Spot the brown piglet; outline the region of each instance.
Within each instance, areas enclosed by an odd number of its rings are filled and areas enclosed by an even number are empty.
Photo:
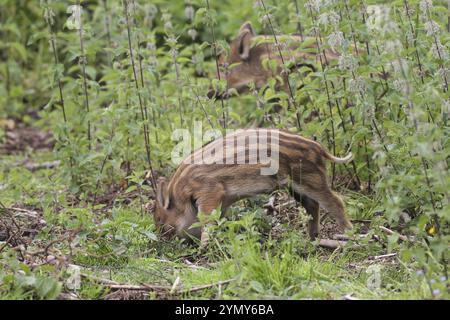
[[[310,238],[315,239],[319,233],[319,206],[328,211],[336,221],[341,231],[352,228],[352,224],[346,215],[343,202],[339,196],[331,190],[327,182],[326,165],[327,160],[337,163],[345,163],[352,159],[351,153],[341,159],[330,154],[318,143],[286,130],[274,129],[247,129],[234,132],[207,144],[194,152],[181,163],[170,180],[161,179],[158,184],[154,217],[156,225],[166,233],[186,237],[202,237],[202,227],[190,227],[198,221],[199,211],[206,215],[220,208],[223,215],[233,203],[241,199],[262,194],[269,194],[278,189],[287,188],[292,192],[296,200],[300,202],[312,218],[308,224]]]
[[[339,56],[336,52],[330,49],[321,50],[319,55],[315,38],[311,37],[304,37],[297,35],[289,35],[277,36],[277,42],[280,44],[278,49],[274,41],[274,35],[256,35],[250,22],[245,22],[240,28],[235,39],[229,44],[230,50],[229,54],[222,53],[218,58],[218,62],[221,71],[219,75],[221,79],[226,80],[227,85],[227,89],[224,93],[219,93],[212,89],[208,93],[208,98],[229,98],[233,91],[239,93],[246,93],[251,85],[258,90],[264,86],[271,78],[281,78],[283,81],[277,81],[277,89],[286,91],[288,94],[288,87],[287,74],[297,69],[302,66],[306,66],[315,71],[315,66],[321,63],[325,64],[332,60],[336,60]],[[277,65],[276,71],[264,65],[265,59],[275,60]],[[283,60],[287,68],[289,66],[289,72],[283,72]],[[281,57],[280,54],[279,47],[281,51]]]

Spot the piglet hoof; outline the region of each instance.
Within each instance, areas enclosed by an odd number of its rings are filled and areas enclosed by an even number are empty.
[[[348,220],[347,219],[345,220],[339,221],[339,231],[343,233],[346,231],[353,229],[353,227],[352,223]]]

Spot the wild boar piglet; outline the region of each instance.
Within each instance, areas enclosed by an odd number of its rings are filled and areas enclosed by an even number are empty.
[[[352,153],[341,159],[330,154],[318,143],[285,130],[273,129],[250,129],[240,130],[213,141],[196,150],[181,163],[170,180],[161,179],[158,183],[154,217],[156,225],[169,234],[176,234],[183,237],[190,236],[201,238],[201,227],[190,228],[198,219],[198,213],[210,214],[215,208],[220,208],[223,215],[233,203],[241,199],[262,194],[269,194],[278,189],[287,188],[304,207],[311,218],[308,228],[310,237],[315,240],[319,233],[319,206],[328,211],[335,220],[342,231],[353,227],[345,213],[343,201],[329,187],[326,175],[326,159],[339,164],[351,161]]]
[[[287,73],[283,71],[283,60],[290,73],[303,65],[315,71],[317,65],[326,64],[330,61],[335,60],[339,57],[337,52],[328,48],[319,51],[314,37],[305,37],[297,35],[278,35],[277,40],[279,44],[280,52],[274,41],[273,35],[256,35],[250,22],[246,22],[240,28],[235,38],[229,44],[230,49],[228,54],[223,53],[218,57],[218,61],[220,68],[219,77],[227,81],[227,91],[221,93],[211,89],[208,93],[208,98],[228,98],[233,92],[244,93],[252,86],[259,90],[272,78],[282,79],[284,81],[277,81],[276,89],[280,90],[289,91]],[[266,66],[264,60],[274,60],[277,66],[274,70]]]

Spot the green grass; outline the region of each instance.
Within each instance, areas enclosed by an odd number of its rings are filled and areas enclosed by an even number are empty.
[[[142,214],[139,200],[133,198],[127,206],[119,200],[127,196],[118,196],[115,204],[110,207],[91,208],[82,201],[72,204],[58,175],[53,170],[40,170],[31,175],[25,169],[11,168],[12,164],[24,159],[20,156],[9,156],[2,159],[0,170],[3,183],[2,188],[3,202],[8,207],[27,207],[41,213],[46,225],[39,229],[24,252],[37,252],[62,235],[74,232],[70,246],[65,236],[48,248],[47,254],[56,256],[61,262],[57,264],[48,263],[35,267],[31,266],[47,257],[38,254],[29,259],[28,264],[19,262],[21,257],[6,249],[2,254],[1,263],[9,266],[0,272],[0,298],[6,299],[54,298],[60,292],[73,292],[80,298],[88,299],[105,298],[112,292],[108,287],[95,279],[108,279],[121,284],[158,284],[170,287],[179,276],[181,289],[188,291],[180,294],[147,292],[146,298],[235,299],[342,299],[346,296],[361,299],[422,299],[431,297],[430,290],[424,278],[416,273],[414,265],[406,265],[395,259],[371,261],[370,256],[384,253],[385,249],[376,244],[333,251],[321,248],[309,241],[305,230],[293,224],[282,223],[280,233],[274,238],[269,235],[272,227],[267,221],[264,211],[258,208],[262,201],[244,202],[252,204],[255,208],[235,207],[233,217],[212,231],[214,240],[203,250],[176,240],[162,241],[155,231],[151,214],[147,209]],[[369,198],[352,193],[345,194],[351,217],[369,219],[375,205]],[[75,290],[68,289],[66,284],[69,277],[67,270],[69,264],[79,265],[87,276],[82,278],[81,287]],[[191,292],[189,289],[230,279],[229,283]],[[34,153],[33,162],[51,159],[52,155],[48,153]],[[30,228],[33,224],[19,216],[21,224]],[[379,285],[374,289],[370,286],[379,277]],[[42,286],[50,288],[47,295]],[[27,279],[20,279],[25,274]]]

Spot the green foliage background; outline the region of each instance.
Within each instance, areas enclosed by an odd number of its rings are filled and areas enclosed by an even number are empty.
[[[223,129],[223,113],[228,128],[246,128],[256,119],[268,127],[289,128],[307,137],[314,137],[338,155],[343,155],[350,148],[355,155],[354,166],[337,167],[338,187],[346,196],[348,209],[353,219],[372,219],[373,230],[380,225],[399,226],[404,211],[413,219],[402,229],[413,241],[401,242],[396,234],[387,238],[387,251],[399,252],[405,280],[414,277],[417,269],[424,275],[427,291],[414,297],[448,295],[448,286],[439,287],[435,279],[447,277],[450,221],[448,160],[450,152],[448,118],[450,107],[448,84],[450,80],[448,13],[446,1],[434,1],[432,7],[426,8],[427,1],[297,1],[300,13],[296,14],[295,1],[265,1],[266,9],[253,1],[209,1],[210,9],[206,1],[126,1],[128,20],[125,14],[123,1],[82,1],[82,33],[75,29],[68,8],[77,1],[50,1],[0,0],[0,119],[15,119],[28,125],[52,129],[57,141],[52,157],[63,161],[57,173],[37,177],[16,169],[1,174],[3,189],[0,199],[7,206],[19,203],[41,207],[49,221],[63,228],[83,227],[101,238],[100,243],[90,244],[88,232],[82,241],[92,253],[127,244],[140,252],[147,242],[155,237],[151,217],[137,218],[142,203],[152,201],[152,190],[145,176],[149,167],[146,148],[146,131],[153,170],[160,175],[168,176],[176,169],[170,160],[172,149],[178,143],[170,138],[174,129],[181,128],[192,130],[195,122],[200,121],[205,129]],[[207,99],[206,94],[211,86],[224,88],[224,82],[215,80],[216,68],[212,49],[215,39],[219,50],[228,50],[227,42],[234,37],[243,21],[251,21],[258,34],[272,34],[265,14],[269,14],[277,35],[297,33],[300,22],[304,33],[313,36],[320,33],[321,47],[327,49],[338,31],[342,32],[343,42],[335,48],[350,61],[335,62],[306,75],[292,74],[290,80],[295,90],[292,109],[287,93],[274,91],[274,81],[268,84],[268,89],[220,102]],[[250,291],[238,291],[237,296],[254,297],[265,295],[303,297],[289,287],[304,277],[302,266],[296,271],[288,270],[286,261],[293,258],[292,266],[304,264],[289,240],[263,247],[256,245],[258,237],[250,232],[239,238],[239,228],[228,226],[225,231],[219,228],[218,234],[232,238],[226,248],[211,248],[210,257],[224,252],[222,269],[208,279],[238,273]],[[13,273],[26,266],[13,263],[14,258],[4,251],[1,263],[9,264],[12,274],[0,272],[0,293],[7,286],[18,288],[18,297],[22,297],[22,288],[32,288],[30,297],[51,298],[61,289],[57,283],[40,284],[40,274],[50,275],[48,271],[38,271],[35,278],[14,280]],[[139,191],[139,200],[130,212],[121,205],[109,212],[99,230],[90,217],[99,209],[93,199],[118,185],[122,181],[129,181],[127,192]],[[394,27],[373,31],[366,27],[367,5],[388,3]],[[312,296],[327,298],[319,293],[338,279],[336,273],[322,269],[327,283],[309,288]],[[256,261],[266,261],[264,265],[252,265],[252,261],[235,251],[238,243],[248,245]],[[279,98],[283,107],[270,123],[264,116],[272,112],[273,98]],[[286,254],[282,259],[275,254],[275,259],[282,265],[270,264],[264,253],[264,247],[268,252],[280,250]],[[125,229],[118,218],[122,215],[133,221],[140,232]],[[317,115],[297,129],[296,112],[305,120],[315,111]],[[278,282],[263,278],[282,271],[288,274]],[[100,293],[88,285],[84,297],[100,297]],[[117,229],[122,235],[110,243],[105,236]],[[357,56],[353,54],[355,42],[368,51]],[[129,48],[131,42],[138,87],[136,83]],[[346,190],[357,179],[361,189]],[[82,202],[78,209],[70,201],[74,197]],[[307,246],[292,233],[292,242]],[[390,74],[386,80],[378,76],[383,70]],[[339,17],[337,24],[330,22],[330,14]],[[311,264],[319,264],[319,257],[311,257]],[[88,258],[78,258],[85,264],[94,263]],[[238,262],[236,269],[230,262],[230,256]],[[432,20],[440,27],[430,31]],[[256,207],[247,209],[257,218]],[[34,180],[47,181],[47,188]],[[58,194],[49,187],[65,190]],[[28,277],[33,271],[28,269],[23,272]],[[124,263],[113,259],[105,263]],[[177,245],[179,250],[194,250]],[[439,53],[432,48],[441,44]],[[162,255],[158,248],[153,257]],[[318,269],[333,267],[325,264]],[[410,289],[402,288],[406,296]],[[343,260],[351,260],[347,253]],[[0,140],[6,135],[0,131]]]

